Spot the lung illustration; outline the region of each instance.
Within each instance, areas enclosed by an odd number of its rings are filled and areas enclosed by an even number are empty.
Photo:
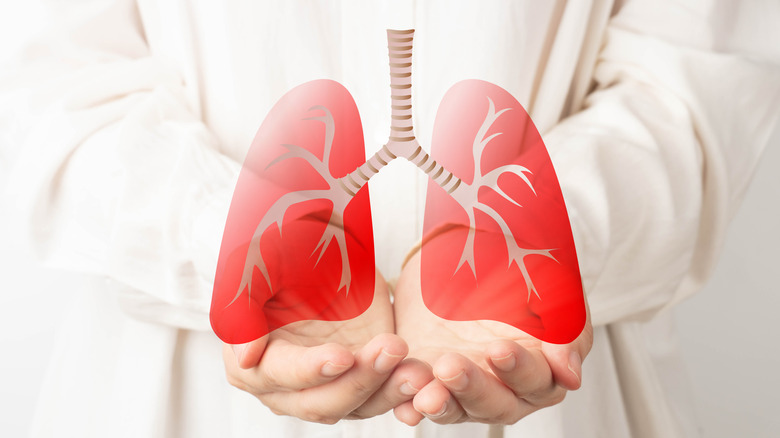
[[[354,100],[343,86],[331,80],[313,80],[290,91],[275,105],[258,131],[242,168],[229,212],[218,263],[211,309],[211,323],[219,338],[231,344],[248,342],[287,324],[303,320],[345,320],[358,316],[371,305],[375,284],[374,249],[367,181],[393,160],[400,158],[410,161],[429,177],[424,217],[420,287],[424,304],[435,314],[448,320],[493,320],[507,323],[545,342],[567,343],[575,339],[584,327],[586,314],[577,256],[565,204],[553,166],[541,137],[522,105],[502,87],[480,80],[465,80],[452,86],[439,105],[429,152],[415,139],[412,104],[412,55],[414,30],[387,30],[391,101],[389,141],[365,161],[362,127]]]
[[[424,303],[435,314],[450,320],[494,320],[508,323],[546,342],[567,343],[578,337],[585,322],[585,307],[577,258],[567,212],[555,172],[541,137],[527,113],[515,98],[499,86],[481,80],[465,80],[451,87],[440,104],[434,125],[430,154],[455,177],[446,184],[429,184],[426,199],[422,252],[421,284]]]
[[[304,320],[346,320],[359,315],[369,307],[373,298],[375,277],[373,235],[367,184],[343,178],[365,162],[362,126],[354,100],[343,86],[332,80],[316,80],[298,86],[282,97],[272,109],[257,132],[244,163],[233,196],[222,241],[216,274],[210,316],[213,329],[223,341],[233,344],[249,342],[289,323]]]

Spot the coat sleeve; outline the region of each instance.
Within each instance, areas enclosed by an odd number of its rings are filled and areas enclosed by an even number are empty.
[[[646,319],[692,294],[704,284],[715,265],[728,223],[742,199],[759,159],[780,120],[780,52],[778,27],[772,24],[780,18],[780,8],[777,4],[721,1],[686,3],[653,0],[628,2],[617,6],[603,36],[603,44],[593,71],[594,88],[584,101],[584,108],[544,134],[568,206],[594,326],[628,319]]]
[[[3,80],[0,95],[0,120],[6,132],[0,151],[6,163],[11,163],[3,204],[13,231],[49,266],[105,277],[108,289],[118,290],[123,308],[136,317],[181,327],[207,329],[211,290],[221,234],[240,164],[220,153],[220,146],[199,116],[181,74],[154,56],[147,46],[134,2],[121,0],[68,4],[57,24],[23,51],[13,74]]]

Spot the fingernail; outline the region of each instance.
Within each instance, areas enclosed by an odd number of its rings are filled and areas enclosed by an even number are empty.
[[[466,389],[469,381],[468,377],[464,369],[458,374],[448,379],[437,377],[443,382],[447,384],[445,385],[449,388],[457,391]]]
[[[416,394],[419,390],[413,386],[407,381],[408,382],[404,382],[400,387],[399,390],[402,394],[411,396]]]
[[[321,374],[326,377],[334,377],[339,375],[346,371],[350,367],[346,365],[338,365],[328,360],[321,368]]]
[[[508,355],[501,357],[491,357],[491,361],[495,367],[502,371],[507,372],[511,371],[515,368],[516,364],[516,359],[514,354],[511,351]]]
[[[240,366],[241,362],[246,350],[247,346],[246,344],[235,344],[237,345],[232,345],[232,348],[234,352],[237,362]]]
[[[447,409],[447,403],[445,402],[440,409],[440,410],[435,413],[424,414],[428,417],[432,417],[435,418],[443,416],[446,413]]]
[[[380,373],[385,373],[389,372],[395,368],[395,367],[405,355],[393,355],[389,353],[382,349],[380,353],[375,360],[373,366],[374,370]]]
[[[569,360],[568,369],[576,376],[578,384],[581,384],[581,365],[582,363],[580,355],[577,352],[573,351],[570,353]]]

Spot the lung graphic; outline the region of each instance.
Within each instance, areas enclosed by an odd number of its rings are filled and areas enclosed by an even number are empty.
[[[373,236],[367,185],[346,187],[341,178],[365,162],[362,126],[356,105],[347,90],[336,81],[316,80],[298,86],[282,97],[269,113],[255,136],[236,185],[223,236],[215,279],[210,316],[213,329],[223,341],[233,344],[249,342],[277,328],[299,320],[344,320],[357,316],[369,307],[373,298],[375,278]]]
[[[577,337],[585,323],[584,300],[576,253],[567,212],[554,169],[542,139],[530,118],[519,102],[501,87],[484,81],[466,80],[456,84],[447,92],[439,107],[434,125],[431,152],[440,164],[454,174],[457,184],[429,184],[426,199],[422,252],[422,290],[424,303],[435,314],[449,320],[495,320],[507,323],[547,342],[566,343]]]
[[[493,320],[507,323],[545,342],[566,343],[575,339],[584,328],[586,313],[577,258],[566,208],[552,163],[539,133],[521,104],[501,87],[484,81],[468,80],[455,84],[446,94],[437,111],[430,154],[417,142],[413,128],[411,65],[414,30],[387,31],[390,64],[391,120],[389,140],[377,153],[365,161],[362,128],[357,108],[346,88],[331,80],[313,80],[290,91],[274,106],[257,133],[245,161],[232,200],[219,257],[211,309],[211,323],[218,337],[231,344],[249,342],[289,323],[304,320],[346,320],[362,314],[373,300],[375,274],[373,236],[367,181],[393,159],[405,158],[429,176],[424,222],[420,284],[425,305],[435,314],[448,320]]]

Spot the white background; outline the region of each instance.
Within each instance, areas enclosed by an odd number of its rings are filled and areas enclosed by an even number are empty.
[[[735,217],[718,267],[706,288],[676,309],[679,332],[696,399],[703,436],[707,438],[756,437],[777,437],[780,433],[780,345],[778,338],[780,322],[780,229],[780,131],[769,146],[741,210]],[[0,437],[24,437],[30,424],[60,317],[59,312],[68,302],[68,292],[76,289],[84,280],[74,275],[43,270],[35,265],[27,254],[19,253],[13,242],[14,234],[3,225],[4,212],[0,211],[0,352]],[[0,59],[5,58],[43,23],[34,2],[15,2],[9,15],[10,3],[0,3]],[[0,154],[0,190],[7,172],[8,158]]]
[[[755,437],[780,437],[780,279],[780,131],[776,131],[742,206],[732,222],[725,247],[716,270],[704,290],[678,306],[676,312],[681,343],[695,392],[704,437],[712,438]]]

